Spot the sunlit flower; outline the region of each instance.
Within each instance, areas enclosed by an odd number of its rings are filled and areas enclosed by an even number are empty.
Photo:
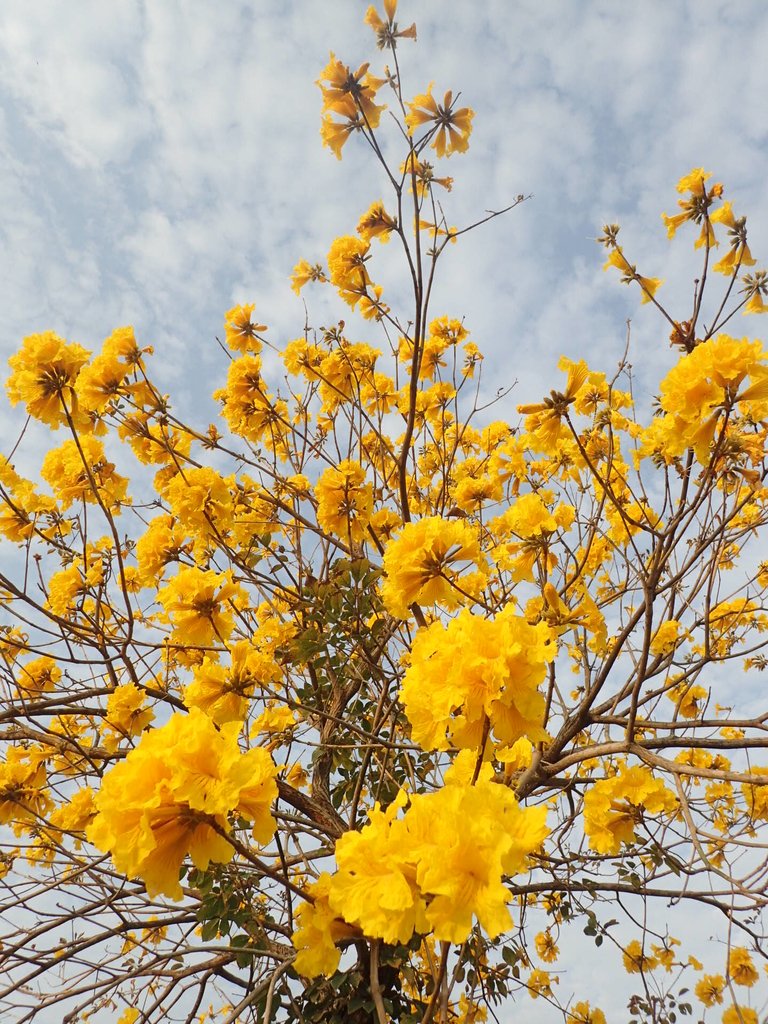
[[[387,48],[392,50],[396,49],[396,39],[401,38],[409,38],[416,41],[416,26],[414,22],[406,28],[400,28],[395,20],[397,0],[383,0],[386,21],[381,18],[374,6],[369,6],[366,12],[364,20],[376,33],[378,49],[383,49]]]
[[[455,108],[452,90],[446,92],[442,104],[438,104],[432,96],[432,82],[425,93],[417,95],[408,105],[410,109],[404,120],[412,137],[418,127],[425,125],[429,126],[430,136],[433,132],[432,145],[439,157],[448,156],[455,152],[465,152],[468,148],[474,111],[467,107]]]
[[[79,371],[88,359],[90,353],[78,344],[68,343],[51,331],[26,337],[20,350],[8,359],[12,372],[6,383],[7,392],[12,404],[24,403],[29,414],[54,429],[67,422],[68,413],[76,425],[86,427],[89,422],[78,415],[75,385]]]

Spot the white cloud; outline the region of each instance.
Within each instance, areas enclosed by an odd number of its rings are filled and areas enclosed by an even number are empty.
[[[169,382],[184,375],[176,354],[199,350],[199,366],[215,361],[213,338],[231,302],[253,300],[279,342],[303,327],[303,307],[287,287],[290,270],[298,256],[322,258],[333,235],[350,230],[371,199],[385,195],[383,177],[354,139],[340,164],[320,146],[316,78],[331,49],[355,65],[366,57],[378,60],[369,31],[342,0],[324,3],[321,14],[296,0],[209,5],[184,1],[80,3],[76,19],[67,5],[7,0],[0,12],[1,83],[7,162],[0,175],[7,247],[17,256],[0,288],[6,353],[27,332],[49,326],[91,345],[129,319],[152,343],[164,337],[174,358],[157,363]],[[650,2],[641,5],[526,1],[451,6],[424,0],[416,8],[401,4],[403,18],[416,17],[421,43],[400,48],[404,76],[414,92],[434,78],[437,90],[454,87],[478,110],[471,153],[446,164],[457,183],[444,205],[450,223],[468,224],[487,208],[499,208],[520,192],[535,194],[531,201],[447,252],[435,300],[466,316],[476,340],[487,351],[486,375],[495,359],[521,380],[515,402],[549,383],[559,353],[584,351],[597,365],[615,362],[626,316],[633,316],[635,336],[655,345],[653,362],[665,363],[667,330],[651,311],[638,311],[638,296],[599,271],[601,255],[593,240],[605,220],[621,219],[626,241],[648,272],[668,277],[663,296],[684,316],[696,267],[684,244],[669,248],[658,213],[675,205],[674,181],[694,164],[711,166],[730,188],[738,209],[750,212],[755,251],[768,229],[768,214],[762,193],[765,135],[761,107],[767,84],[768,11],[758,1],[740,5]],[[308,292],[307,301],[327,319],[346,315]]]
[[[141,109],[135,105],[124,58],[135,45],[141,29],[137,6],[126,2],[106,5],[95,0],[81,0],[76,9],[51,3],[5,3],[0,11],[0,80],[4,90],[19,106],[31,127],[77,166],[96,167],[130,158],[132,149],[147,131]]]

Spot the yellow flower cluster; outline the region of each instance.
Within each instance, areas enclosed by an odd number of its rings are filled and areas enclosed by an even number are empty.
[[[53,658],[43,656],[20,666],[16,681],[16,685],[26,699],[33,699],[38,698],[44,693],[54,691],[62,676],[62,671]]]
[[[650,645],[650,653],[656,656],[664,656],[668,655],[674,651],[677,645],[680,628],[680,623],[676,620],[672,619],[662,622],[659,626],[651,640]]]
[[[614,777],[595,782],[584,796],[584,827],[592,849],[599,853],[614,855],[619,853],[622,843],[632,843],[635,838],[635,829],[645,811],[650,814],[674,814],[679,803],[673,793],[642,764],[628,768],[624,765]]]
[[[0,826],[11,824],[18,836],[25,827],[33,826],[53,806],[46,787],[47,775],[44,761],[45,755],[36,750],[27,750],[20,746],[12,746],[8,749],[6,760],[0,763]]]
[[[56,512],[56,503],[52,498],[38,494],[32,482],[20,476],[4,456],[0,454],[0,534],[16,544],[31,537],[37,528],[42,531],[40,519]]]
[[[113,514],[119,514],[121,505],[128,503],[127,492],[128,480],[116,472],[116,466],[107,459],[102,442],[91,435],[86,434],[76,440],[69,440],[59,447],[49,451],[44,458],[41,469],[41,475],[51,487],[62,508],[66,510],[76,501],[83,501],[95,504],[100,501],[108,507]]]
[[[230,635],[234,627],[234,616],[238,609],[245,606],[247,599],[245,593],[239,585],[233,582],[231,572],[217,573],[211,570],[202,570],[195,566],[183,566],[167,585],[158,592],[157,598],[173,624],[172,641],[182,646],[208,647],[222,645]]]
[[[428,516],[414,523],[406,524],[398,536],[386,547],[383,562],[386,577],[382,585],[382,596],[387,610],[396,617],[406,620],[410,615],[410,605],[438,605],[449,610],[475,600],[487,582],[488,562],[481,550],[477,533],[466,522],[449,520],[434,516]]]
[[[369,131],[378,127],[382,113],[387,107],[375,103],[374,99],[378,90],[386,81],[368,73],[369,63],[362,64],[355,73],[331,53],[329,61],[323,70],[317,83],[321,90],[323,98],[323,115],[321,125],[321,138],[340,160],[343,146],[351,134],[356,131]]]
[[[242,353],[258,353],[263,346],[258,334],[267,331],[267,326],[253,321],[254,304],[248,304],[233,307],[225,314],[225,339],[227,344],[232,350]]]
[[[468,107],[457,108],[452,89],[446,92],[442,103],[438,103],[432,96],[432,83],[426,92],[416,96],[409,105],[409,111],[404,120],[411,136],[422,126],[427,126],[427,137],[431,138],[431,144],[436,151],[438,157],[449,156],[455,152],[463,153],[468,149],[474,111]]]
[[[346,833],[336,844],[337,873],[322,875],[312,894],[317,902],[299,908],[299,925],[293,940],[299,951],[295,966],[303,975],[330,974],[336,969],[340,955],[333,943],[344,937],[343,924],[355,927],[364,935],[391,943],[407,943],[414,933],[430,934],[439,940],[462,943],[468,936],[475,918],[492,939],[513,925],[507,904],[512,897],[502,878],[525,871],[529,856],[536,851],[548,833],[545,808],[522,808],[509,789],[491,782],[492,767],[485,765],[476,784],[470,784],[475,758],[470,752],[463,752],[446,775],[446,786],[433,792],[408,798],[403,792],[384,812],[377,807],[369,813],[369,823],[363,829]]]
[[[346,540],[359,542],[365,539],[373,510],[373,489],[371,484],[366,482],[366,473],[359,463],[349,460],[343,460],[335,467],[330,467],[323,472],[315,487],[315,493],[318,501],[317,512],[318,525],[323,529]]]
[[[659,453],[669,462],[689,448],[693,448],[701,465],[709,464],[711,446],[726,416],[732,417],[737,410],[754,421],[761,421],[768,412],[768,361],[760,341],[734,338],[723,333],[698,345],[688,354],[683,356],[662,381],[660,387],[660,406],[664,414],[656,418],[643,434],[641,452],[646,456]]]
[[[331,283],[335,286],[341,298],[353,308],[365,297],[373,286],[366,265],[370,243],[354,236],[342,236],[334,240],[328,254],[328,265]]]
[[[126,326],[115,330],[103,343],[101,351],[80,370],[75,385],[75,390],[80,409],[96,417],[102,417],[111,402],[132,391],[126,381],[132,371],[143,366],[142,357],[143,351],[138,348],[132,327]]]
[[[131,682],[116,687],[107,700],[106,715],[101,725],[103,743],[107,750],[116,750],[122,739],[139,735],[155,718],[153,709],[145,707],[146,693]]]
[[[762,784],[742,783],[742,790],[750,817],[756,821],[768,821],[768,766],[756,766],[751,768],[750,774],[757,776],[766,776],[766,782]]]
[[[524,737],[536,743],[548,738],[543,726],[545,700],[538,688],[545,676],[547,664],[555,658],[554,635],[545,621],[531,625],[508,604],[493,620],[485,619],[464,609],[445,625],[439,621],[418,632],[413,643],[410,662],[402,683],[401,698],[410,723],[413,740],[426,749],[443,750],[453,747],[477,749],[480,745],[486,720],[490,720],[492,735],[502,744],[509,745]]]
[[[285,438],[289,425],[287,404],[281,399],[274,399],[267,389],[261,373],[261,357],[257,354],[248,352],[229,364],[226,388],[215,390],[214,398],[222,402],[222,415],[234,433],[254,443],[269,439],[272,445],[285,451]]]
[[[374,7],[369,5],[364,20],[375,32],[379,49],[391,48],[393,51],[396,47],[396,39],[401,38],[416,39],[416,27],[415,22],[405,28],[400,29],[395,19],[397,0],[383,0],[383,4],[386,20],[382,19]]]
[[[243,721],[256,687],[273,686],[281,680],[282,670],[271,653],[248,641],[239,641],[229,645],[230,665],[225,667],[212,657],[206,656],[200,665],[194,668],[194,678],[191,684],[185,688],[184,697],[188,706],[201,708],[217,725],[233,721]]]
[[[198,869],[205,869],[211,861],[223,863],[232,859],[233,847],[222,833],[228,830],[228,817],[232,812],[252,822],[253,835],[257,842],[267,844],[274,833],[275,823],[269,809],[277,794],[276,768],[268,752],[259,747],[242,754],[238,745],[239,722],[217,728],[207,715],[194,707],[188,715],[174,714],[165,726],[147,731],[126,758],[107,772],[95,799],[97,815],[86,831],[89,841],[111,855],[116,869],[129,877],[141,877],[151,897],[162,893],[174,899],[182,899],[179,870],[188,854]]]
[[[30,415],[54,429],[67,424],[67,414],[71,417],[76,426],[87,425],[77,413],[77,403],[74,387],[80,369],[87,361],[90,353],[80,345],[68,343],[52,332],[25,337],[22,348],[8,359],[13,372],[7,380],[7,391],[12,404],[23,403]]]

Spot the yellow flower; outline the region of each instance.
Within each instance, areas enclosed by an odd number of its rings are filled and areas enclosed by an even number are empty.
[[[626,972],[630,974],[654,970],[659,965],[654,957],[646,955],[643,950],[641,944],[638,940],[631,940],[623,951],[623,961]]]
[[[382,596],[387,610],[398,618],[407,619],[410,615],[410,606],[414,604],[438,604],[450,610],[477,597],[487,581],[488,562],[481,550],[476,532],[467,523],[431,516],[405,525],[397,538],[388,544],[384,554],[383,565],[386,577],[382,585]],[[475,571],[468,571],[470,566],[476,566]]]
[[[305,977],[311,978],[320,975],[330,976],[337,969],[341,954],[335,943],[348,939],[362,937],[360,929],[339,917],[329,904],[329,897],[332,879],[329,873],[325,872],[307,889],[312,902],[307,901],[299,905],[295,913],[297,926],[292,937],[293,946],[299,951],[294,963],[296,971]]]
[[[439,185],[447,191],[452,191],[453,177],[435,177],[433,164],[420,160],[413,151],[400,167],[401,173],[410,180],[409,191],[414,192],[420,198],[424,198],[431,190],[434,185]]]
[[[374,6],[369,6],[366,12],[364,20],[373,30],[377,37],[377,45],[379,49],[388,48],[394,50],[396,46],[396,38],[408,38],[416,40],[416,26],[413,22],[409,27],[401,29],[394,20],[396,11],[397,0],[384,0],[384,6],[386,21],[382,20]]]
[[[511,895],[502,882],[502,876],[525,871],[530,854],[536,851],[548,833],[545,808],[521,808],[510,790],[490,781],[491,769],[488,765],[474,786],[466,776],[474,771],[475,754],[466,750],[461,753],[446,777],[446,786],[430,794],[414,795],[405,817],[411,856],[417,864],[417,882],[422,893],[432,895],[425,912],[436,939],[458,943],[467,939],[474,917],[492,939],[512,925],[507,905]]]
[[[516,411],[528,417],[525,424],[526,430],[545,453],[553,454],[558,441],[563,435],[561,420],[568,415],[568,407],[576,401],[579,391],[586,384],[589,374],[589,368],[584,360],[574,363],[564,358],[559,362],[559,368],[567,371],[566,389],[562,393],[553,389],[548,397],[539,403],[518,406]]]
[[[707,172],[702,168],[695,168],[686,175],[681,178],[677,183],[676,188],[679,193],[683,193],[688,192],[694,195],[703,195],[705,190],[704,183],[712,176],[711,172]]]
[[[320,263],[311,265],[307,261],[302,259],[294,267],[291,279],[291,286],[293,291],[298,295],[303,287],[310,281],[323,282],[327,282],[327,278]]]
[[[208,646],[224,643],[234,629],[234,612],[246,602],[245,594],[241,587],[233,582],[231,572],[217,573],[211,570],[204,571],[196,567],[181,567],[175,577],[162,589],[158,592],[157,599],[173,623],[172,641],[183,646]]]
[[[540,995],[552,997],[551,978],[549,973],[540,969],[536,969],[531,972],[527,982],[528,990],[531,997],[536,1000]]]
[[[707,1007],[711,1007],[716,1003],[721,1004],[723,1000],[723,993],[725,986],[725,982],[723,976],[719,975],[705,975],[699,980],[694,989],[696,997]]]
[[[86,591],[87,585],[81,573],[79,564],[75,563],[67,568],[52,574],[48,582],[48,592],[46,604],[55,614],[61,617],[66,617],[74,611],[76,599]]]
[[[768,312],[768,305],[764,302],[764,298],[768,293],[768,273],[764,270],[760,270],[752,274],[745,274],[743,278],[744,287],[740,290],[748,297],[743,311],[744,315]]]
[[[665,656],[673,652],[676,646],[680,628],[680,623],[674,619],[663,622],[659,627],[653,637],[650,644],[650,652],[655,656]]]
[[[68,803],[58,806],[49,816],[48,821],[56,830],[70,832],[84,832],[86,828],[93,818],[96,812],[94,791],[88,787],[83,787],[74,792]]]
[[[247,354],[229,363],[226,388],[214,391],[214,398],[223,402],[222,414],[233,431],[253,441],[258,441],[264,431],[274,424],[280,427],[277,407],[273,405],[271,396],[268,392],[261,374],[261,358],[256,354]]]
[[[232,517],[233,495],[236,485],[234,476],[224,478],[213,468],[204,466],[186,468],[183,474],[179,474],[168,484],[164,495],[178,524],[193,533],[207,535],[215,531],[218,536],[227,535]],[[175,535],[174,523],[169,524],[171,538]],[[246,361],[237,359],[232,365]],[[164,521],[158,521],[158,530]]]
[[[576,1002],[569,1008],[567,1019],[568,1024],[606,1024],[606,1019],[603,1011],[596,1007],[592,1008],[588,1002]]]
[[[445,625],[439,621],[418,632],[413,642],[410,663],[403,679],[401,697],[411,726],[413,740],[426,749],[446,749],[450,746],[476,748],[480,743],[486,716],[490,718],[493,734],[503,744],[508,745],[525,736],[534,742],[546,739],[543,723],[545,700],[538,688],[545,677],[547,664],[556,656],[552,633],[545,623],[530,624],[508,604],[493,620],[487,620],[464,609]]]
[[[15,681],[18,688],[26,699],[37,699],[44,693],[54,691],[62,675],[61,670],[52,658],[43,656],[18,667],[18,674]]]
[[[527,737],[521,737],[509,746],[498,748],[495,753],[496,759],[505,766],[507,774],[523,770],[532,764],[533,744]]]
[[[20,543],[31,537],[36,528],[41,529],[40,519],[46,515],[55,513],[57,507],[54,499],[37,493],[33,484],[19,475],[5,457],[0,454],[0,533],[13,542]]]
[[[766,776],[766,781],[764,785],[743,784],[741,788],[744,795],[745,801],[751,818],[757,821],[768,820],[768,766],[752,766],[749,773],[756,776]]]
[[[357,232],[365,242],[369,242],[373,237],[377,237],[381,242],[385,243],[389,241],[389,237],[392,231],[397,229],[397,222],[384,209],[383,202],[380,200],[373,203],[367,212],[361,218],[357,226]]]
[[[195,666],[193,682],[185,688],[184,697],[186,705],[201,708],[218,725],[233,721],[242,721],[247,714],[249,702],[257,686],[270,687],[282,679],[281,668],[272,655],[247,641],[239,641],[228,645],[231,662],[230,666],[221,665],[215,657],[206,656],[199,666]]]
[[[619,853],[622,843],[633,843],[635,836],[635,826],[644,811],[650,814],[672,814],[677,808],[677,798],[644,766],[639,765],[629,768],[624,767],[613,777],[596,782],[586,793],[584,799],[584,828],[589,840],[590,847],[598,853],[614,855]]]
[[[676,188],[679,193],[689,193],[688,198],[679,200],[678,204],[683,212],[672,217],[662,214],[667,230],[669,239],[673,237],[679,227],[687,220],[702,224],[701,234],[695,243],[695,247],[718,245],[708,217],[708,210],[714,200],[722,195],[722,185],[716,184],[707,192],[704,183],[711,177],[711,173],[700,168],[696,168],[679,180]]]
[[[710,448],[725,410],[730,411],[740,406],[743,412],[749,412],[751,403],[764,403],[768,398],[768,368],[761,342],[733,338],[725,334],[720,335],[696,346],[693,351],[683,356],[662,381],[660,387],[660,404],[664,415],[655,419],[646,431],[642,447],[645,455],[660,450],[667,458],[673,458],[693,447],[700,462],[708,465]]]
[[[262,734],[275,735],[291,729],[297,725],[295,713],[288,707],[284,705],[269,707],[254,721],[250,734],[253,739]]]
[[[734,1004],[725,1011],[722,1016],[722,1024],[758,1024],[758,1018],[757,1013],[754,1009]]]
[[[366,934],[382,938],[386,943],[408,942],[415,931],[426,932],[425,904],[416,882],[413,853],[409,846],[405,822],[396,819],[397,812],[404,804],[405,798],[403,793],[383,812],[377,804],[369,814],[369,823],[360,831],[348,831],[336,843],[337,873],[333,878],[329,899],[331,907],[348,922],[358,925]]]
[[[109,750],[116,750],[121,739],[140,735],[155,717],[153,709],[144,707],[147,695],[144,691],[131,682],[116,687],[107,700],[106,717],[101,725],[105,748]]]
[[[183,554],[188,553],[191,545],[187,540],[185,532],[170,515],[161,515],[152,519],[136,545],[135,551],[138,564],[139,579],[147,587],[160,579],[166,565],[178,561]]]
[[[342,299],[353,308],[372,284],[365,265],[370,243],[352,236],[343,236],[334,240],[328,253],[328,264],[331,283],[337,288]]]
[[[559,955],[559,950],[553,936],[549,931],[538,933],[535,937],[535,944],[538,955],[544,962],[551,963],[555,962]]]
[[[746,987],[752,987],[758,980],[759,976],[749,952],[745,947],[735,947],[730,950],[728,960],[728,975],[732,983]]]
[[[128,480],[116,472],[116,466],[107,459],[103,444],[92,435],[83,435],[76,441],[70,440],[46,454],[41,467],[41,475],[51,487],[65,510],[75,501],[83,501],[95,504],[100,498],[114,514],[119,513],[121,504],[128,503],[127,492]]]
[[[217,729],[210,718],[196,708],[187,715],[174,714],[164,726],[144,732],[138,745],[105,775],[96,798],[97,815],[87,830],[88,839],[102,851],[111,853],[115,868],[129,877],[141,877],[151,897],[161,893],[180,900],[179,868],[188,854],[199,869],[204,870],[210,862],[229,862],[233,852],[232,845],[212,827],[227,831],[229,814],[233,811],[253,822],[254,839],[266,844],[275,831],[270,807],[277,794],[276,769],[267,751],[256,747],[243,754],[238,747],[239,723]]]
[[[356,130],[371,130],[378,127],[382,111],[387,107],[375,103],[374,98],[378,89],[384,84],[385,79],[378,79],[368,73],[368,63],[363,64],[354,73],[331,53],[329,62],[323,70],[317,83],[323,95],[323,107],[324,113],[321,126],[321,135],[324,144],[330,147],[337,157],[341,160],[341,151],[349,135]],[[330,113],[341,117],[342,121],[331,120]]]
[[[141,364],[141,353],[138,349],[132,327],[118,328],[104,343],[101,353],[81,368],[76,380],[75,389],[80,408],[85,411],[99,415],[105,411],[109,403],[119,398],[128,391],[124,381],[133,368]]]
[[[78,414],[75,384],[80,369],[87,361],[90,353],[78,344],[70,344],[51,331],[40,334],[31,335],[25,338],[21,349],[8,360],[13,372],[7,380],[7,393],[13,405],[23,402],[29,414],[55,430],[62,424],[67,425],[67,411],[77,427],[88,427],[88,420]]]
[[[697,684],[683,684],[666,690],[666,696],[676,703],[679,714],[685,719],[695,719],[700,713],[699,704],[708,698],[708,691],[703,687]]]
[[[300,789],[306,787],[309,782],[309,776],[305,766],[299,761],[293,763],[286,773],[285,780],[289,785]]]
[[[405,118],[405,123],[412,137],[420,125],[430,125],[429,134],[435,133],[431,144],[439,157],[448,156],[455,152],[465,152],[468,148],[468,140],[471,133],[474,111],[467,107],[455,109],[452,90],[446,92],[442,104],[438,104],[432,96],[432,82],[425,93],[417,95],[409,105],[409,112]]]
[[[17,746],[8,747],[5,761],[0,763],[0,825],[11,824],[17,836],[26,823],[35,822],[46,814],[52,805],[46,789],[47,774],[44,762],[36,756],[33,749],[28,750]]]
[[[643,290],[643,294],[641,298],[641,305],[651,301],[659,287],[664,283],[663,279],[643,277],[638,275],[635,279]]]
[[[258,336],[267,330],[267,326],[253,321],[252,316],[254,304],[235,306],[225,314],[225,335],[226,343],[232,350],[243,353],[249,352],[258,353],[262,347],[262,343]]]
[[[604,271],[611,267],[615,267],[622,272],[622,283],[629,284],[633,281],[637,282],[642,289],[641,304],[649,303],[662,283],[663,279],[644,277],[638,274],[635,266],[631,265],[624,255],[621,246],[616,246],[611,252],[603,267]]]
[[[729,275],[735,272],[742,266],[753,266],[756,261],[752,256],[747,243],[746,217],[734,218],[731,202],[724,202],[719,208],[710,215],[710,222],[724,224],[728,229],[730,237],[730,247],[725,256],[712,267],[713,271]]]
[[[378,126],[381,113],[385,108],[372,102],[377,90],[384,84],[384,80],[375,78],[368,73],[369,63],[362,64],[354,73],[331,53],[329,62],[323,70],[317,83],[323,95],[323,109],[332,111],[347,112],[347,102],[351,97],[370,129]]]
[[[680,945],[680,940],[670,936],[663,945],[653,944],[651,946],[652,951],[659,964],[664,967],[665,971],[669,973],[675,965],[675,954],[674,947]]]
[[[318,524],[323,530],[343,538],[359,543],[366,539],[368,526],[373,510],[373,486],[366,482],[366,472],[358,463],[351,460],[343,460],[338,466],[326,468],[314,488],[318,502],[317,515]]]

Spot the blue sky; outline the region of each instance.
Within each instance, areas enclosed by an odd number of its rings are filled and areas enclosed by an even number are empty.
[[[4,362],[27,334],[49,328],[94,350],[115,327],[133,323],[140,343],[155,346],[155,375],[189,416],[226,374],[216,341],[225,311],[237,302],[253,302],[278,346],[303,332],[305,305],[290,292],[289,275],[298,259],[322,260],[334,235],[349,233],[372,200],[385,197],[382,177],[357,139],[347,144],[341,164],[320,143],[317,77],[331,50],[354,66],[368,59],[381,66],[361,0],[255,0],[251,1],[150,0],[4,0],[0,9],[0,244],[0,359]],[[400,0],[400,21],[418,24],[419,43],[401,45],[406,93],[416,94],[434,80],[437,95],[452,87],[477,111],[469,153],[444,164],[456,185],[444,204],[449,223],[461,226],[525,193],[533,199],[447,250],[434,315],[463,316],[485,358],[487,393],[519,381],[506,406],[507,415],[560,383],[554,367],[561,352],[610,371],[623,352],[627,318],[633,318],[631,360],[648,390],[672,361],[664,321],[611,273],[603,273],[601,251],[594,241],[605,221],[621,221],[626,252],[644,274],[667,279],[659,296],[678,320],[686,317],[697,267],[690,233],[669,244],[659,213],[675,211],[675,181],[696,165],[713,171],[739,214],[748,213],[753,255],[768,262],[768,120],[768,7],[763,0],[582,0],[494,0],[462,4],[436,0]],[[304,292],[313,325],[347,319],[351,336],[376,344],[376,325],[357,323],[329,291]],[[0,451],[9,450],[23,419],[0,402]],[[600,954],[589,968],[609,1007],[613,981],[599,971]],[[760,335],[761,318],[737,318],[733,332]],[[524,1002],[515,1009],[524,1016],[544,1007]],[[404,284],[384,279],[396,299]]]
[[[0,276],[0,345],[3,361],[27,333],[49,328],[93,348],[116,326],[132,323],[142,344],[154,344],[162,383],[187,410],[225,371],[214,338],[233,302],[253,301],[277,345],[302,332],[304,305],[289,290],[288,277],[297,258],[322,259],[333,236],[350,232],[370,201],[387,195],[363,144],[353,139],[341,164],[320,143],[318,74],[332,50],[349,63],[380,59],[359,0],[226,2],[215,5],[181,0],[56,3],[5,0],[0,11],[0,196],[7,270]],[[465,239],[447,253],[434,312],[463,316],[484,353],[488,388],[520,381],[507,406],[533,399],[559,382],[553,367],[562,351],[610,370],[622,351],[626,317],[633,317],[633,360],[649,382],[671,361],[664,322],[612,273],[603,274],[596,238],[605,220],[621,220],[625,248],[644,274],[667,278],[660,296],[678,319],[686,315],[696,266],[690,237],[668,244],[659,213],[675,206],[674,182],[693,166],[706,166],[723,182],[737,212],[748,212],[753,253],[768,252],[768,204],[765,199],[768,12],[762,0],[618,3],[613,0],[525,0],[462,4],[421,0],[399,5],[402,23],[417,20],[420,42],[401,46],[406,92],[417,93],[434,79],[437,93],[453,87],[477,112],[470,152],[444,163],[457,182],[445,205],[449,223],[462,225],[526,192],[533,200]],[[319,291],[305,293],[313,324],[349,317],[347,309]],[[759,320],[745,317],[733,330],[757,333]],[[376,341],[375,326],[360,324],[360,340]],[[13,430],[4,408],[0,428]]]

